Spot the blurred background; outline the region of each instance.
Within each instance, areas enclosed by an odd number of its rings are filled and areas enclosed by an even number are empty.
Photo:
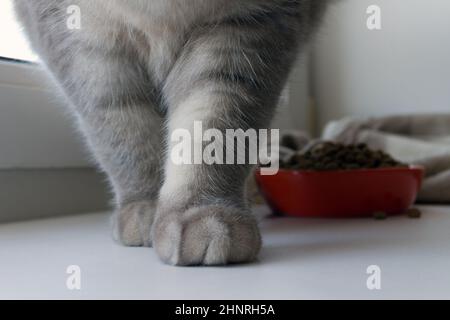
[[[376,5],[381,8],[381,30],[370,30],[367,26],[368,15],[367,8],[376,3],[366,0],[341,0],[331,8],[317,37],[305,54],[300,57],[281,100],[280,111],[274,124],[276,128],[301,130],[318,137],[328,122],[350,116],[384,116],[394,114],[407,114],[448,112],[450,100],[450,18],[450,2],[446,0],[377,0]],[[0,125],[0,222],[49,216],[98,211],[108,207],[108,192],[103,176],[95,170],[64,106],[64,102],[52,85],[43,71],[36,56],[29,49],[13,14],[10,0],[2,0],[0,6]]]

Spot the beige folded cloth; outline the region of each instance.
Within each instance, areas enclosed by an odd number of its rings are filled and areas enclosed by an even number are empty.
[[[426,172],[426,177],[418,199],[420,202],[435,203],[450,203],[450,114],[418,114],[420,115],[394,116],[375,118],[350,118],[332,122],[327,126],[322,137],[325,140],[330,140],[347,144],[360,143],[365,143],[371,148],[385,151],[398,160],[410,164],[425,166]]]

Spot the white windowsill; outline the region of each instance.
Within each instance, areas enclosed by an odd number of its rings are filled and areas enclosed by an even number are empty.
[[[40,65],[34,64],[20,63],[0,60],[0,151],[0,170],[20,169],[79,168],[91,167],[86,151],[82,144],[80,135],[76,130],[62,95]]]
[[[97,214],[6,225],[0,226],[0,255],[2,263],[0,275],[0,299],[46,299],[50,298],[69,299],[286,299],[332,298],[381,299],[406,298],[450,298],[450,207],[424,207],[424,217],[419,220],[412,220],[405,217],[392,218],[385,221],[365,220],[327,220],[265,219],[262,224],[265,245],[259,262],[255,264],[222,268],[176,268],[162,265],[151,248],[124,248],[114,244],[109,237],[108,214]],[[366,287],[366,268],[373,264],[380,265],[382,272],[382,291],[369,291]],[[82,272],[82,291],[70,291],[66,289],[66,268],[70,265],[80,265]]]

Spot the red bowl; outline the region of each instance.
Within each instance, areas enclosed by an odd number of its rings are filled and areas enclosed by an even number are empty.
[[[412,166],[408,168],[392,168],[372,169],[329,171],[324,172],[308,171],[280,170],[276,175],[270,176],[261,175],[259,170],[256,174],[256,180],[263,194],[275,213],[299,217],[355,217],[372,216],[376,212],[383,212],[389,215],[402,214],[414,204],[424,176],[424,167]]]

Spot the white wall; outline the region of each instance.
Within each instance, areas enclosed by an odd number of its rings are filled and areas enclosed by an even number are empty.
[[[316,42],[313,57],[313,86],[318,106],[318,121],[321,127],[330,120],[350,115],[382,115],[396,113],[450,111],[450,0],[341,0],[328,14],[325,25]],[[378,31],[369,31],[366,25],[368,5],[380,5],[382,12],[382,29]]]
[[[309,54],[304,54],[299,56],[288,82],[287,86],[281,99],[277,114],[271,127],[283,130],[289,130],[293,129],[307,131],[309,132],[313,130],[311,121],[312,115],[309,100]]]

